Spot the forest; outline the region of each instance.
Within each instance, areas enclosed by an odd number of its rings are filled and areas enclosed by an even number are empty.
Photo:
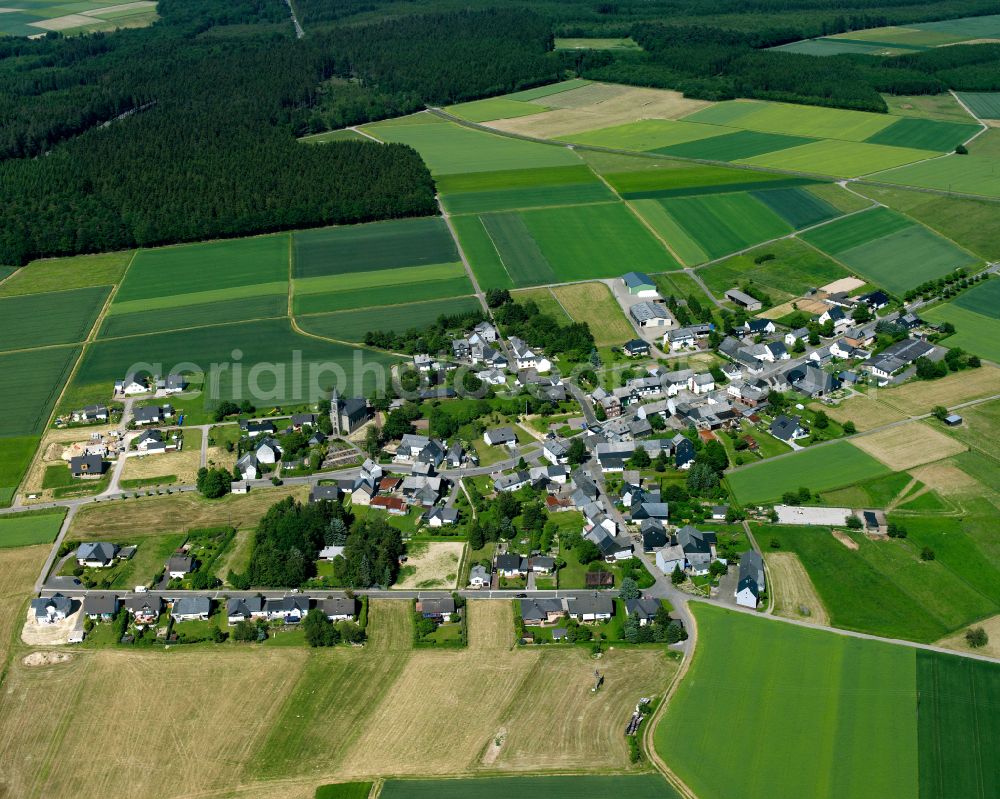
[[[947,88],[986,92],[1000,88],[1000,44],[942,48],[890,58],[856,55],[822,58],[765,49],[794,39],[886,24],[995,13],[994,0],[915,0],[894,6],[878,0],[777,0],[762,5],[750,0],[623,0],[614,3],[585,0],[482,0],[474,10],[456,10],[448,0],[301,0],[295,4],[307,35],[296,40],[283,0],[160,0],[158,20],[152,27],[70,37],[52,31],[41,39],[0,38],[0,264],[20,265],[35,257],[119,249],[294,228],[436,213],[433,181],[418,155],[406,146],[344,141],[309,148],[295,141],[302,134],[414,112],[428,104],[447,104],[526,88],[570,75],[681,90],[689,96],[716,99],[744,96],[885,111],[880,93],[935,93]],[[644,49],[624,52],[553,51],[553,35],[631,35]]]

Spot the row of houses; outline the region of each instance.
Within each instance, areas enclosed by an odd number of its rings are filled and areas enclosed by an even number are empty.
[[[155,376],[151,373],[146,371],[138,371],[129,374],[114,383],[114,394],[126,397],[137,396],[154,392],[160,395],[166,395],[180,393],[187,387],[186,378],[180,374],[169,374],[165,376]]]

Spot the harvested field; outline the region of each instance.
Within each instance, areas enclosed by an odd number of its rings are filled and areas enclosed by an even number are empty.
[[[275,488],[257,489],[245,495],[230,495],[218,500],[207,500],[194,493],[142,498],[124,501],[93,504],[81,509],[72,522],[68,535],[69,540],[83,540],[98,534],[105,539],[116,536],[141,537],[189,529],[226,525],[238,518],[241,527],[254,527],[270,506],[289,495],[303,501],[308,493],[308,486],[283,486]]]
[[[774,598],[774,612],[778,615],[801,620],[805,620],[821,625],[829,625],[829,617],[814,586],[797,555],[793,553],[769,552],[765,556],[770,582],[769,588]],[[802,609],[806,609],[808,613],[802,613]]]
[[[953,438],[921,422],[911,422],[906,424],[855,438],[852,442],[859,448],[875,457],[894,471],[901,471],[949,457],[965,450],[966,446]]]
[[[984,488],[977,480],[958,467],[952,462],[938,462],[913,469],[910,473],[928,487],[944,495],[964,495],[981,492]]]
[[[937,405],[949,407],[975,399],[1000,394],[1000,368],[989,365],[985,365],[979,369],[969,370],[950,374],[942,379],[931,381],[916,381],[897,387],[881,390],[879,394],[879,400],[909,415],[918,415],[928,413]]]
[[[408,559],[400,574],[406,574],[392,587],[399,589],[412,589],[416,588],[437,589],[456,587],[459,565],[465,545],[465,542],[416,542],[408,545],[407,550]]]
[[[989,640],[986,646],[976,649],[971,649],[965,639],[966,629],[935,642],[935,645],[964,653],[973,653],[1000,659],[1000,614],[969,625],[971,628],[982,627],[987,633]]]
[[[183,447],[180,451],[176,451],[142,456],[131,454],[127,457],[121,480],[146,480],[158,477],[173,475],[177,478],[176,482],[181,485],[189,485],[195,482],[200,464],[202,430],[189,429],[184,432]]]
[[[488,600],[470,600],[467,605],[469,637],[468,648],[474,651],[511,650],[515,644],[512,602]]]
[[[22,624],[24,610],[35,581],[50,549],[47,544],[14,548],[0,549],[0,663],[6,663],[9,647],[13,639],[15,626]],[[4,785],[3,766],[0,764],[0,786]]]
[[[604,283],[593,282],[554,287],[552,292],[562,308],[575,322],[588,322],[594,335],[596,347],[619,345],[635,337],[635,332],[608,287]]]
[[[852,421],[855,425],[857,430],[863,432],[878,427],[905,419],[906,415],[874,398],[881,392],[872,392],[872,395],[859,395],[853,396],[835,406],[823,406],[829,417],[842,424],[847,421]]]

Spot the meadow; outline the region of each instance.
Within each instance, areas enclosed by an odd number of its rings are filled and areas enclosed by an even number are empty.
[[[609,289],[604,283],[581,283],[556,287],[551,290],[560,307],[575,321],[588,323],[595,338],[595,346],[619,346],[636,337],[636,333]]]
[[[0,297],[6,297],[47,292],[59,291],[105,285],[110,286],[119,282],[133,256],[132,250],[100,254],[37,260],[18,269],[6,280],[0,283]]]
[[[443,220],[437,216],[348,226],[323,228],[293,233],[292,240],[294,277],[302,278],[373,271],[403,267],[453,263],[459,260],[454,243]]]
[[[53,512],[41,513],[31,512],[0,516],[0,548],[20,547],[38,544],[49,544],[54,541],[58,533],[65,515],[65,509],[60,508]]]
[[[475,297],[454,298],[385,306],[381,308],[352,310],[310,315],[297,317],[297,323],[303,331],[317,336],[344,341],[362,343],[368,331],[402,332],[427,326],[443,315],[452,315],[480,309],[480,304]]]
[[[745,799],[819,795],[861,799],[882,796],[917,799],[917,680],[913,649],[857,639],[732,612],[702,603],[692,603],[700,636],[691,666],[655,730],[655,748],[673,771],[702,799],[739,796]],[[746,730],[739,746],[719,747],[719,720],[731,730]]]
[[[778,500],[784,492],[806,487],[815,492],[820,492],[879,476],[888,472],[888,468],[847,441],[840,441],[827,445],[806,449],[784,457],[769,460],[730,472],[725,478],[737,502],[744,505],[765,503]]]
[[[961,306],[953,301],[935,306],[922,313],[923,318],[935,323],[949,322],[955,326],[956,333],[948,337],[944,343],[950,347],[958,347],[993,361],[1000,361],[1000,320],[993,316],[985,315]]]
[[[522,289],[512,292],[512,299],[517,303],[534,302],[542,312],[563,324],[572,320],[555,296],[552,289],[547,287],[531,289]]]
[[[723,134],[659,148],[655,152],[675,157],[724,161],[733,161],[779,151],[809,143],[815,140],[805,137],[799,137],[753,131],[740,130]]]
[[[833,139],[861,142],[892,124],[895,120],[888,115],[840,109],[746,100],[734,100],[719,103],[686,117],[687,121],[726,126],[764,132],[808,137],[820,139]]]
[[[0,350],[14,350],[80,342],[86,339],[110,292],[108,287],[98,286],[65,291],[0,298]]]

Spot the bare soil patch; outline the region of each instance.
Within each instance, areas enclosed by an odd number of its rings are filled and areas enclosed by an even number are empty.
[[[33,611],[28,607],[24,625],[21,631],[21,641],[30,646],[67,644],[69,634],[77,623],[81,609],[80,603],[73,601],[76,607],[74,612],[65,619],[51,624],[46,624],[36,621]]]
[[[952,456],[966,450],[966,446],[953,438],[921,422],[912,422],[853,439],[853,443],[859,448],[876,458],[895,471],[901,471]]]
[[[758,318],[778,319],[793,313],[797,310],[801,311],[807,314],[821,314],[828,307],[823,303],[816,300],[799,297],[776,306],[757,314]]]
[[[465,544],[461,542],[422,542],[408,547],[408,560],[404,565],[405,577],[392,587],[399,589],[430,588],[452,588],[456,587],[459,566]]]
[[[817,592],[799,558],[795,553],[787,553],[773,552],[765,555],[770,581],[769,589],[774,595],[774,613],[779,616],[808,621],[821,625],[829,625],[829,616]]]
[[[858,550],[859,546],[846,532],[834,529],[832,533],[836,540],[842,544],[847,548],[851,550]]]
[[[965,636],[967,627],[958,632],[937,642],[935,645],[961,652],[978,654],[996,658],[1000,658],[1000,615],[996,615],[968,626],[972,628],[981,627],[987,632],[989,640],[986,646],[975,649],[968,646]]]
[[[54,665],[68,662],[73,658],[70,654],[63,652],[36,651],[26,656],[22,660],[22,664],[28,667],[34,667]]]
[[[844,291],[849,292],[864,286],[865,282],[855,277],[845,277],[834,281],[820,288],[820,290],[829,293],[834,293]]]

